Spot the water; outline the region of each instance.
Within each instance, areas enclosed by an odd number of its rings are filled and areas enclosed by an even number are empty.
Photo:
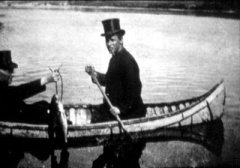
[[[85,64],[92,64],[99,72],[106,72],[110,56],[105,45],[105,39],[99,35],[103,33],[101,21],[108,18],[116,17],[120,18],[122,28],[126,30],[124,38],[124,46],[136,59],[139,65],[143,87],[142,94],[144,102],[152,102],[173,101],[201,95],[222,79],[224,79],[227,93],[225,114],[223,118],[225,133],[225,143],[223,147],[222,160],[226,163],[234,163],[239,164],[240,156],[239,134],[240,120],[240,26],[240,20],[206,17],[184,16],[173,15],[106,12],[86,12],[66,10],[36,10],[0,9],[0,22],[4,24],[0,32],[0,49],[11,49],[13,60],[19,65],[14,78],[13,85],[19,84],[33,80],[50,73],[49,68],[58,68],[62,63],[61,72],[63,79],[63,103],[85,103],[97,104],[102,102],[102,96],[96,85],[93,85],[88,75],[84,71]],[[200,146],[183,142],[174,141],[162,143],[149,143],[143,152],[140,162],[142,167],[182,166],[207,165],[214,162],[209,152]],[[102,147],[96,148],[87,148],[71,150],[70,159],[70,167],[91,167],[92,163],[102,152]],[[49,101],[51,97],[55,92],[55,85],[49,85],[46,91],[25,101],[30,103],[42,99]],[[26,154],[25,159],[20,163],[24,166],[49,167],[49,161],[41,162]]]

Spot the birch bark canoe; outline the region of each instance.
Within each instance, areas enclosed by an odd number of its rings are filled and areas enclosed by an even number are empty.
[[[185,129],[190,130],[196,126],[211,123],[211,122],[220,120],[224,113],[225,97],[225,89],[223,80],[222,80],[206,93],[200,96],[184,100],[173,102],[150,103],[145,104],[147,112],[145,117],[127,120],[122,120],[126,130],[130,133],[133,138],[138,139],[150,139],[157,136],[175,136],[184,138],[182,131],[178,131]],[[99,115],[98,111],[99,105],[75,104],[66,104],[64,106],[67,117],[72,124],[68,125],[68,147],[81,147],[102,145],[107,140],[120,137],[123,133],[117,121],[106,122],[102,123],[91,123],[91,119],[96,115]],[[6,143],[11,141],[31,147],[40,147],[42,144],[49,145],[48,125],[41,125],[17,122],[6,122],[0,121],[0,142]],[[201,136],[197,135],[196,131],[193,135],[186,135],[194,139],[201,140]],[[58,148],[57,142],[56,140],[56,148]]]

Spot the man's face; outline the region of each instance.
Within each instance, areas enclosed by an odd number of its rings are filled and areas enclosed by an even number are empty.
[[[8,71],[9,70],[4,70],[0,69],[0,83],[3,83],[8,84],[8,85],[12,83],[12,79],[13,75],[12,77],[12,72]]]
[[[105,37],[106,41],[106,45],[109,52],[113,55],[114,55],[119,52],[122,48],[122,43],[123,45],[122,41],[122,37],[120,40],[118,36],[119,35],[113,35],[111,36],[107,36]]]

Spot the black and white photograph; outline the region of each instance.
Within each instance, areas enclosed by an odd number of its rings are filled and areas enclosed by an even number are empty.
[[[99,0],[11,1],[0,0],[0,150],[0,167],[13,168],[132,168],[199,167],[240,167],[240,0],[111,0]]]

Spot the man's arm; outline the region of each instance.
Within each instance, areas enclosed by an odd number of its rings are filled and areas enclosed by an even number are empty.
[[[11,88],[8,94],[11,96],[13,96],[18,99],[21,100],[22,100],[26,99],[30,97],[46,90],[46,86],[44,84],[42,87],[41,83],[41,79],[39,79],[28,83],[19,85],[20,86],[11,86]]]
[[[105,86],[105,77],[106,75],[102,73],[96,72],[97,75],[96,76],[98,80],[98,82],[99,82],[101,86]],[[92,77],[92,82],[96,84],[93,79]]]
[[[37,94],[46,90],[46,86],[47,84],[57,82],[59,79],[59,73],[57,72],[52,72],[52,73],[48,75],[34,81],[24,84],[22,84],[18,86],[11,86],[11,89],[9,91],[9,95],[14,97],[20,100],[23,100]]]

